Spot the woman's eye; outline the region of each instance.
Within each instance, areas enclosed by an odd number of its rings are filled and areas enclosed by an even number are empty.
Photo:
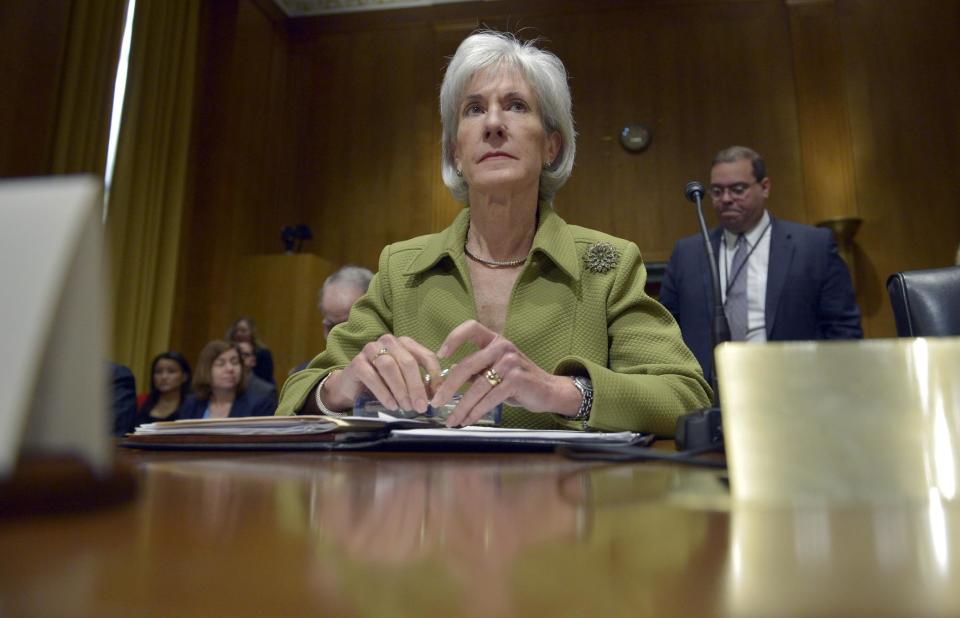
[[[526,104],[523,101],[518,100],[511,102],[507,109],[514,111],[525,111],[528,109]]]
[[[482,113],[482,108],[479,104],[473,103],[475,104],[470,104],[466,106],[464,111],[465,115],[472,115]]]

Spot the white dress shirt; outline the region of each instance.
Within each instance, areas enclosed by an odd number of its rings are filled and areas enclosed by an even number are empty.
[[[766,341],[765,318],[765,299],[771,234],[769,229],[771,221],[765,209],[760,221],[750,230],[744,234],[747,244],[747,251],[751,251],[744,267],[748,278],[747,287],[748,327],[746,341]],[[720,251],[720,277],[722,297],[725,303],[728,286],[728,278],[734,274],[730,272],[730,266],[734,255],[738,234],[724,230]]]

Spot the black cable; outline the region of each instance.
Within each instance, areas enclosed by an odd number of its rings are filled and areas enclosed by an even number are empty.
[[[721,451],[723,445],[715,445],[673,453],[654,450],[646,447],[622,446],[592,446],[567,446],[558,448],[557,452],[565,457],[576,460],[590,460],[620,462],[643,461],[657,461],[677,464],[711,468],[726,469],[726,460],[720,460],[699,458],[698,455]]]

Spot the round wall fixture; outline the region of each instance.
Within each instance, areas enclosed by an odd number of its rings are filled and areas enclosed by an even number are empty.
[[[629,152],[640,152],[644,150],[649,146],[652,136],[650,129],[646,125],[635,124],[626,126],[620,131],[620,141],[622,146]]]

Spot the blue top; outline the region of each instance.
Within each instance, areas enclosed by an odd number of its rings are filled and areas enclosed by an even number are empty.
[[[229,417],[269,416],[274,414],[277,406],[276,393],[257,395],[248,391],[239,395],[233,403],[230,410]],[[209,410],[209,399],[200,399],[193,395],[189,395],[181,407],[180,419],[193,419],[208,418]]]

